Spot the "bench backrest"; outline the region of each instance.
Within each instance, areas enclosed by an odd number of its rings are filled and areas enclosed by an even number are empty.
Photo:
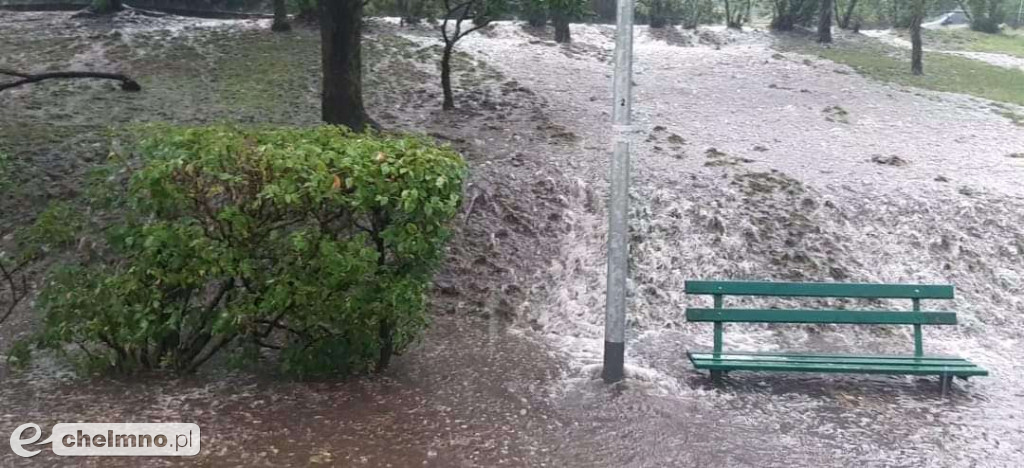
[[[914,324],[915,338],[915,355],[923,355],[923,349],[921,325],[954,325],[958,322],[954,312],[921,311],[920,299],[954,299],[954,287],[949,285],[867,284],[718,281],[685,281],[686,294],[713,295],[715,308],[686,308],[687,321],[700,322],[715,322],[714,348],[716,353],[721,352],[722,342],[722,324],[729,322],[778,323],[897,324]],[[817,310],[791,309],[725,309],[723,298],[728,295],[740,296],[803,297],[867,298],[876,299],[912,299],[912,311]]]
[[[755,282],[745,281],[685,281],[686,294],[761,296],[794,297],[876,298],[933,299],[954,299],[954,287],[949,285],[871,284],[833,283]]]

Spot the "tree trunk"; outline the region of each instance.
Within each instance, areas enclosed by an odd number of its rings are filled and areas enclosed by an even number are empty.
[[[274,0],[273,7],[274,5],[274,18],[271,30],[277,32],[283,32],[291,30],[291,27],[288,21],[286,4],[285,0]]]
[[[913,75],[923,75],[923,56],[921,32],[921,25],[924,14],[924,0],[914,0],[913,9],[910,27],[912,46],[912,63],[911,70]]]
[[[389,367],[391,358],[394,350],[393,338],[394,336],[392,324],[387,320],[381,320],[379,323],[379,333],[380,347],[378,360],[375,371],[378,373],[382,373]]]
[[[319,4],[320,12],[321,50],[323,79],[322,90],[322,118],[326,123],[346,126],[356,131],[362,131],[369,127],[376,127],[365,111],[362,98],[361,33],[363,0],[321,0]]]
[[[552,14],[552,20],[555,30],[555,42],[560,43],[571,43],[571,37],[568,16],[560,12]]]
[[[832,41],[831,29],[832,25],[833,0],[821,0],[820,5],[820,11],[818,29],[818,43],[831,43]]]
[[[732,27],[732,20],[730,4],[729,0],[724,0],[725,17],[726,23],[727,28]]]
[[[441,63],[441,77],[443,92],[443,110],[452,110],[455,108],[451,81],[451,64],[450,66],[453,45],[446,45],[444,48]]]

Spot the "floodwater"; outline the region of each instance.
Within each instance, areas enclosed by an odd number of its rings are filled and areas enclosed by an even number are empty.
[[[71,378],[61,365],[43,362],[27,375],[5,375],[0,388],[0,433],[28,421],[194,421],[204,429],[203,454],[196,460],[146,460],[151,465],[522,466],[1024,466],[1024,370],[1022,277],[1024,273],[1024,161],[1007,155],[1024,151],[1024,131],[992,111],[991,103],[968,97],[875,83],[831,62],[773,51],[769,34],[708,29],[697,35],[679,31],[655,36],[637,28],[634,170],[631,194],[631,277],[626,382],[608,387],[598,379],[602,349],[605,212],[612,27],[573,25],[574,45],[558,46],[508,22],[460,42],[459,48],[502,72],[511,97],[497,105],[505,116],[494,121],[482,107],[454,118],[412,111],[393,125],[440,133],[463,144],[474,172],[448,266],[438,278],[438,317],[421,345],[400,358],[386,376],[339,382],[288,382],[248,373],[216,372],[180,380],[155,377],[139,381]],[[961,355],[989,369],[991,376],[956,383],[951,397],[941,398],[936,378],[732,373],[718,389],[686,362],[685,350],[710,347],[711,326],[685,323],[683,309],[708,301],[684,295],[683,280],[718,278],[764,280],[947,283],[957,286],[957,300],[923,306],[959,312],[959,327],[925,327],[925,352]],[[728,325],[724,336],[727,349],[906,353],[913,348],[909,327]],[[424,46],[438,41],[430,29],[406,30],[378,25],[373,34],[397,34]],[[0,465],[61,465],[54,456],[22,461],[2,449]],[[130,461],[88,459],[83,466],[131,465]],[[909,303],[859,304],[909,309]],[[174,23],[179,34],[202,34]],[[879,164],[894,155],[905,165]],[[812,306],[852,305],[814,300]]]

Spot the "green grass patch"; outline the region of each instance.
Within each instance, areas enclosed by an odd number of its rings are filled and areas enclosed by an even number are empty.
[[[999,34],[990,34],[965,29],[949,29],[923,30],[923,42],[927,48],[946,50],[956,50],[1006,54],[1024,58],[1024,33],[1011,30],[1007,30]]]
[[[777,43],[777,48],[820,57],[849,66],[862,75],[882,81],[932,90],[966,94],[1002,102],[1024,105],[1024,72],[999,67],[963,57],[939,53],[925,53],[924,62],[925,75],[913,76],[910,70],[910,52],[886,45],[874,39],[861,39],[840,41],[828,48],[823,48],[803,38],[782,38]]]

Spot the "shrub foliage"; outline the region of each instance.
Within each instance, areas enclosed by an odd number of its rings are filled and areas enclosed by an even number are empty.
[[[465,167],[459,154],[417,137],[386,138],[375,134],[353,134],[342,128],[250,130],[219,126],[199,128],[147,127],[138,149],[142,162],[124,184],[127,217],[109,230],[110,260],[62,268],[50,280],[39,300],[45,314],[43,342],[61,350],[72,348],[95,361],[125,370],[164,368],[190,373],[232,343],[279,349],[282,365],[294,373],[355,372],[386,367],[391,356],[411,344],[426,324],[424,293],[447,236],[446,222],[457,213]]]

